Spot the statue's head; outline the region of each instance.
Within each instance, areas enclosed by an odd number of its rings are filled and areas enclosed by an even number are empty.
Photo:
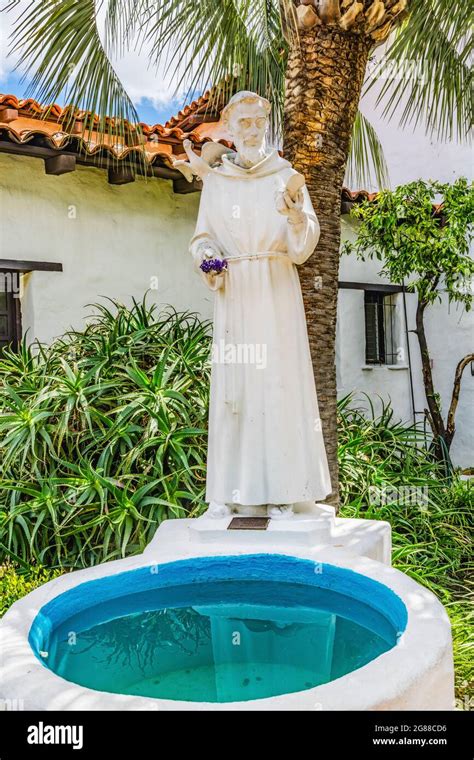
[[[252,163],[260,158],[265,150],[265,135],[267,128],[271,106],[268,100],[255,93],[247,91],[241,91],[232,96],[222,112],[222,119],[227,130],[232,138],[238,152],[242,158],[247,159]]]

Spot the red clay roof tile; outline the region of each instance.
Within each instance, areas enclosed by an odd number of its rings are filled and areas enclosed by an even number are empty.
[[[232,148],[232,142],[218,116],[224,103],[214,98],[211,89],[185,107],[163,124],[150,125],[140,121],[138,133],[135,125],[129,125],[125,138],[108,134],[100,136],[94,127],[83,134],[81,124],[88,115],[85,111],[77,110],[74,115],[80,127],[67,131],[63,125],[71,114],[71,107],[63,108],[55,103],[45,107],[32,98],[20,99],[12,94],[0,94],[0,133],[4,133],[12,141],[21,144],[27,143],[40,135],[50,147],[60,151],[77,144],[91,156],[103,150],[116,158],[121,159],[144,148],[146,160],[150,165],[157,161],[172,168],[175,159],[186,156],[182,145],[183,139],[190,139],[198,151],[204,142],[215,141]],[[371,201],[376,200],[377,194],[362,190],[353,191],[343,187],[341,200],[347,203],[358,203],[367,199]],[[208,119],[211,114],[217,119],[199,123],[199,115]],[[106,118],[106,125],[112,129],[115,121]],[[98,125],[100,119],[94,114],[93,125]],[[5,110],[11,110],[8,119],[4,119]]]
[[[27,143],[37,136],[43,137],[51,148],[61,150],[75,142],[88,154],[95,154],[102,150],[112,154],[117,158],[123,158],[144,148],[146,161],[151,164],[158,159],[172,168],[173,162],[171,156],[177,157],[184,154],[182,143],[184,139],[190,139],[198,150],[203,143],[213,139],[230,146],[231,142],[223,129],[217,122],[195,123],[187,130],[182,128],[189,117],[198,115],[198,111],[204,113],[210,101],[208,92],[163,125],[159,124],[151,125],[140,122],[138,126],[125,123],[126,135],[121,137],[111,134],[99,135],[98,129],[99,119],[95,114],[92,118],[92,129],[83,130],[84,119],[91,116],[84,111],[76,111],[74,115],[78,126],[66,129],[66,122],[71,116],[71,108],[63,108],[56,104],[43,106],[33,99],[20,99],[12,94],[0,94],[0,130],[11,140],[20,144]],[[114,129],[114,119],[106,119],[106,129]]]

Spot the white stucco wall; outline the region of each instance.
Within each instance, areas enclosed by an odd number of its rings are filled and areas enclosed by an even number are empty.
[[[171,303],[179,310],[192,309],[208,317],[212,312],[212,296],[193,270],[187,247],[195,222],[199,200],[199,194],[179,195],[173,193],[171,181],[152,179],[147,181],[138,178],[134,183],[118,186],[109,185],[105,171],[79,166],[75,172],[58,176],[45,175],[43,162],[37,159],[0,154],[1,258],[62,262],[63,272],[33,272],[23,278],[24,289],[22,303],[23,331],[29,329],[31,337],[47,342],[71,326],[78,327],[89,312],[85,305],[106,296],[129,302],[132,296],[139,299],[158,277],[158,289],[150,291],[149,300],[164,304]]]

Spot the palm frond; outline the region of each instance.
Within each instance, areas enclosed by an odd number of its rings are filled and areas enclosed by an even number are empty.
[[[367,188],[376,184],[379,190],[389,188],[390,183],[388,169],[382,146],[374,128],[367,118],[359,110],[354,123],[346,174],[346,182],[352,188]]]
[[[202,0],[198,3],[179,0],[160,0],[158,10],[140,31],[151,50],[151,60],[154,65],[164,64],[167,72],[173,77],[177,90],[185,88],[187,92],[186,99],[192,98],[198,92],[214,87],[216,96],[227,97],[233,90],[250,89],[270,98],[273,106],[273,119],[275,127],[281,123],[283,107],[285,66],[288,47],[283,28],[291,29],[293,6],[289,0],[233,0]]]
[[[94,0],[45,0],[40,3],[32,0],[16,20],[12,34],[14,42],[12,51],[20,54],[20,65],[31,77],[27,94],[47,103],[52,103],[61,96],[75,107],[100,116],[99,122],[96,126],[97,131],[103,134],[110,132],[112,122],[105,116],[115,118],[114,135],[124,130],[123,122],[138,123],[138,114],[111,64],[99,34],[97,19],[103,3],[96,6]]]
[[[442,140],[463,139],[468,137],[472,128],[474,107],[472,66],[474,6],[470,2],[460,3],[455,0],[411,0],[410,14],[400,29],[368,84],[367,90],[384,79],[376,103],[384,106],[383,115],[389,118],[400,112],[400,126],[422,124],[430,135]]]
[[[18,18],[12,33],[13,44],[12,51],[20,54],[20,65],[32,77],[27,94],[43,102],[52,102],[61,96],[76,107],[101,116],[96,128],[100,136],[107,133],[107,123],[138,122],[138,115],[111,62],[111,57],[124,54],[132,46],[142,46],[143,57],[156,67],[162,65],[174,78],[177,91],[185,87],[189,98],[211,87],[219,97],[228,95],[235,89],[252,89],[270,98],[274,108],[274,133],[279,128],[283,107],[285,63],[288,46],[287,36],[296,33],[293,3],[289,0],[139,0],[102,0],[96,5],[94,0],[44,0],[40,3],[32,0]],[[103,43],[98,28],[98,17],[103,14],[105,21]]]

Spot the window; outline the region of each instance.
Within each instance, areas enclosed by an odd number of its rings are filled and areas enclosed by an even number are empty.
[[[16,349],[21,339],[21,323],[20,300],[19,296],[20,290],[20,274],[17,272],[10,272],[0,271],[0,353],[5,346],[9,345]]]
[[[365,321],[366,355],[365,359],[367,364],[395,364],[397,360],[397,352],[395,342],[394,314],[395,306],[393,295],[382,291],[372,290],[364,290]]]

